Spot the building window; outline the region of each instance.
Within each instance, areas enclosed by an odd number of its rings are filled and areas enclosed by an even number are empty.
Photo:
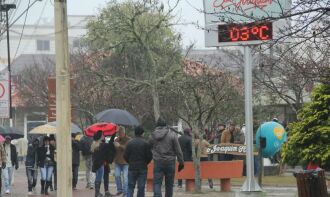
[[[37,50],[40,51],[49,51],[50,49],[50,41],[48,40],[37,40]]]

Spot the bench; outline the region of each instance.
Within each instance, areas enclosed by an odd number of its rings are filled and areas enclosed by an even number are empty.
[[[220,179],[220,183],[221,191],[226,192],[231,191],[231,178],[238,178],[243,176],[243,160],[234,160],[232,161],[209,161],[201,162],[200,168],[201,170],[201,179]],[[195,173],[194,166],[193,162],[185,162],[185,169],[180,172],[177,171],[178,162],[176,165],[176,169],[175,180],[179,179],[186,180],[186,192],[190,192],[195,190]],[[154,165],[152,161],[148,166],[147,183],[147,191],[152,193],[153,187],[153,171]]]

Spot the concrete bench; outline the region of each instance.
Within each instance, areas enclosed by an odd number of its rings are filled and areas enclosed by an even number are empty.
[[[234,160],[232,161],[211,161],[201,162],[201,179],[220,179],[220,183],[221,191],[226,192],[231,190],[231,178],[238,178],[243,176],[243,160]],[[178,162],[176,165],[176,173],[175,180],[179,179],[186,180],[186,191],[191,192],[189,191],[194,191],[195,187],[195,173],[194,166],[193,162],[185,162],[185,169],[180,172],[177,171]],[[153,173],[154,165],[152,161],[148,166],[147,183],[147,191],[152,193],[153,187]]]

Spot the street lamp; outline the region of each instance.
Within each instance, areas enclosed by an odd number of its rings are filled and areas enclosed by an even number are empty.
[[[16,9],[16,4],[1,4],[0,10],[1,12],[5,11],[6,13],[6,23],[7,41],[7,47],[8,63],[9,81],[9,112],[10,124],[11,128],[13,126],[12,119],[12,99],[11,90],[12,92],[11,83],[11,67],[10,50],[9,33],[9,18],[8,13],[10,9]]]

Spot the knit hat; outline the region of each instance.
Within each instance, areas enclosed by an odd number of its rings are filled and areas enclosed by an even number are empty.
[[[161,117],[159,117],[156,124],[157,127],[165,127],[167,125],[165,120]]]
[[[94,141],[96,141],[100,140],[103,134],[104,133],[100,130],[96,132],[93,137]]]

